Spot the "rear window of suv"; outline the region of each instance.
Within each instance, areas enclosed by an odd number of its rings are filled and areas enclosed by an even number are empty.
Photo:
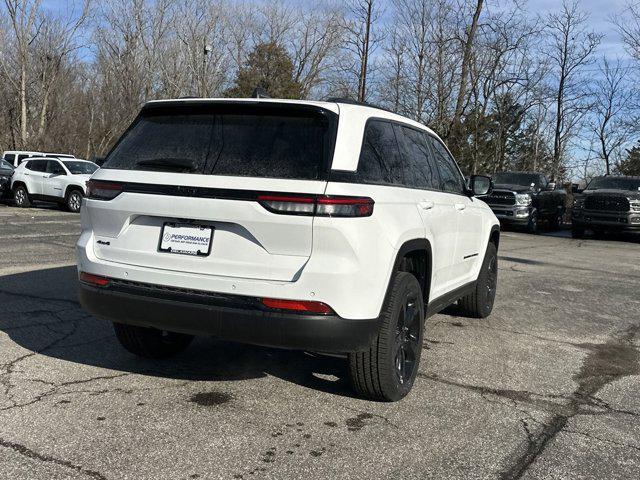
[[[141,170],[251,177],[290,178],[312,180],[325,178],[332,153],[337,121],[337,114],[316,107],[266,104],[229,104],[158,106],[145,108],[106,158],[103,169]]]

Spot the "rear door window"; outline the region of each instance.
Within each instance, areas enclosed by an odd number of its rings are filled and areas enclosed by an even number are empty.
[[[337,115],[317,108],[277,107],[266,105],[226,105],[218,104],[208,106],[163,108],[144,111],[105,160],[103,168],[111,169],[171,171],[175,172],[248,177],[263,177],[314,180],[324,178],[327,171],[335,134]]]
[[[66,173],[60,162],[51,160],[50,159],[47,163],[46,172],[55,175],[62,175],[66,174]]]
[[[363,183],[397,185],[403,186],[405,182],[405,176],[404,167],[398,144],[392,123],[380,120],[369,120],[366,124],[362,146],[358,164],[358,181]]]
[[[439,177],[431,149],[429,145],[430,144],[429,135],[411,128],[402,126],[398,126],[400,133],[399,138],[402,138],[403,151],[405,155],[406,175],[406,181],[408,186],[421,189],[439,189]]]
[[[24,160],[30,157],[30,155],[26,154],[20,154],[18,155],[17,156],[17,160],[18,164],[22,163]]]
[[[432,146],[441,181],[441,189],[448,193],[464,194],[465,188],[465,184],[462,176],[455,162],[442,143],[433,137],[429,137],[429,140]]]

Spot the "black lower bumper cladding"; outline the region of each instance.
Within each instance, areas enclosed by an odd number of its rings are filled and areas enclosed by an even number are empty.
[[[378,333],[378,319],[358,320],[349,320],[336,315],[322,315],[273,311],[262,305],[257,298],[169,288],[116,280],[104,287],[97,287],[80,282],[80,303],[86,310],[97,317],[119,323],[148,327],[196,335],[208,335],[231,341],[274,347],[336,353],[342,353],[367,350]]]

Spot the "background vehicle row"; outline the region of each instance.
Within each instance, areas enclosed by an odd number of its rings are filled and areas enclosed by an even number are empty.
[[[556,184],[549,181],[546,175],[534,172],[502,172],[493,175],[494,188],[491,194],[483,198],[494,212],[499,220],[504,224],[523,228],[530,233],[537,233],[539,222],[546,221],[554,231],[561,227],[566,209],[566,191],[556,188]]]

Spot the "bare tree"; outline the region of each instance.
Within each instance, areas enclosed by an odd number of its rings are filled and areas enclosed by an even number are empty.
[[[404,86],[408,99],[407,105],[409,110],[408,114],[419,121],[424,121],[425,105],[428,98],[429,66],[429,57],[431,50],[431,40],[430,33],[433,12],[430,0],[393,0],[397,17],[392,28],[391,39],[392,37],[391,50],[394,54],[394,68],[405,71],[401,74],[406,80]],[[402,72],[395,72],[396,76]],[[399,104],[398,98],[395,103]]]
[[[581,10],[579,2],[574,0],[570,3],[564,0],[559,13],[553,13],[548,16],[548,28],[550,40],[548,57],[554,68],[554,85],[555,119],[553,159],[554,157],[553,175],[557,176],[560,172],[560,168],[569,139],[575,135],[578,124],[588,107],[588,97],[587,80],[582,68],[591,64],[594,51],[600,43],[602,36],[587,29],[589,15]]]
[[[17,92],[20,115],[19,119],[20,147],[26,148],[28,140],[28,104],[27,93],[29,65],[29,48],[40,32],[42,21],[39,17],[40,0],[5,0],[5,5],[8,15],[12,32],[11,36],[13,45],[9,44],[9,49],[15,52],[14,62],[18,73],[17,79],[7,67],[7,52],[4,52],[5,61],[1,62],[5,73],[4,78],[8,80]]]
[[[380,19],[381,13],[378,0],[351,0],[349,7],[351,18],[346,21],[344,27],[347,32],[347,37],[346,41],[347,47],[354,56],[354,61],[353,66],[350,70],[355,73],[357,80],[357,100],[363,102],[367,100],[367,83],[370,70],[370,57],[383,38],[381,34],[374,31],[375,24]]]
[[[626,83],[630,70],[622,66],[619,58],[613,65],[604,57],[600,66],[601,78],[594,84],[594,108],[593,112],[595,117],[593,128],[598,144],[597,154],[604,163],[607,175],[611,173],[611,167],[615,156],[620,154],[623,146],[630,142],[633,125],[630,121],[631,114],[630,109],[634,94]]]
[[[474,45],[475,37],[484,1],[482,0],[475,0],[475,7],[471,22],[465,29],[465,35],[461,38],[462,48],[462,61],[460,71],[460,75],[457,98],[451,123],[452,128],[460,123],[466,98],[467,90],[467,83],[471,64],[472,50]]]
[[[298,12],[298,20],[292,31],[291,37],[287,42],[295,68],[294,78],[301,86],[301,93],[303,98],[310,96],[312,92],[326,81],[327,71],[335,65],[335,57],[340,47],[340,43],[343,37],[343,31],[341,27],[341,14],[337,9],[330,7],[324,9],[318,8],[311,13]]]
[[[89,19],[90,0],[85,0],[78,11],[65,12],[64,16],[52,17],[45,17],[41,15],[41,31],[39,37],[35,39],[32,57],[32,61],[38,65],[39,81],[39,96],[37,100],[39,111],[37,123],[37,139],[42,139],[45,134],[47,123],[47,116],[50,106],[52,90],[60,80],[61,74],[66,70],[65,60],[78,60],[69,57],[84,45],[79,40],[79,33]]]
[[[635,60],[640,61],[640,3],[636,1],[628,2],[623,11],[618,15],[613,17],[612,20],[617,27],[628,50]]]

